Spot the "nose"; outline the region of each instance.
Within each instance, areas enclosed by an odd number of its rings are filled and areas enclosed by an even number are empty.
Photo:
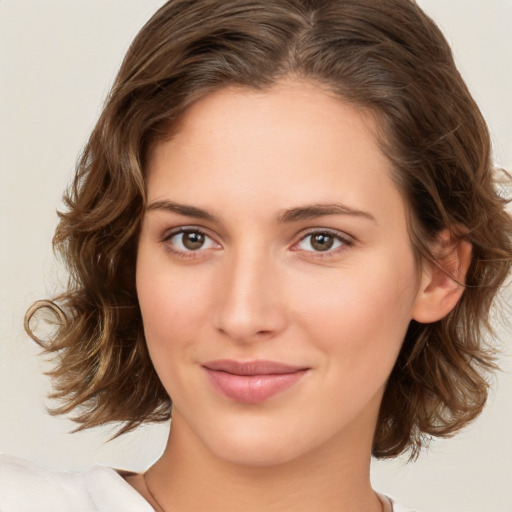
[[[281,300],[283,291],[280,285],[279,270],[272,258],[254,254],[249,255],[245,254],[235,255],[225,263],[219,288],[214,319],[215,328],[226,336],[240,343],[249,343],[259,340],[269,339],[274,337],[285,329],[287,320],[286,304]]]

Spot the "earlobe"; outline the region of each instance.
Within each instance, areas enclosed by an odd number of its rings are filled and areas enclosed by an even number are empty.
[[[448,232],[443,230],[438,239],[438,246],[433,254],[438,254],[434,263],[425,262],[422,272],[419,286],[412,312],[412,318],[419,323],[431,323],[439,320],[446,316],[455,306],[463,294],[466,277],[472,258],[472,244],[464,240],[453,241]]]

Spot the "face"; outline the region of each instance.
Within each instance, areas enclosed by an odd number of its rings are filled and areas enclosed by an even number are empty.
[[[153,147],[148,164],[148,205],[140,236],[137,265],[137,288],[149,352],[158,375],[173,401],[173,430],[215,456],[238,463],[261,465],[289,461],[309,453],[347,446],[369,452],[383,390],[396,359],[415,306],[418,287],[418,273],[407,229],[405,203],[390,176],[389,164],[372,136],[373,121],[361,111],[330,96],[314,84],[286,81],[265,92],[228,89],[208,95],[190,107],[176,136]]]

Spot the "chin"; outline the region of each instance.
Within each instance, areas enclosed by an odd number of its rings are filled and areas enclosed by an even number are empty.
[[[296,448],[292,450],[280,443],[276,443],[274,440],[252,439],[240,440],[231,440],[223,446],[217,446],[215,451],[218,457],[234,465],[252,467],[267,467],[276,466],[288,463],[302,455]]]
[[[267,467],[285,464],[295,459],[299,458],[313,447],[302,446],[296,430],[295,434],[286,429],[269,428],[269,426],[259,425],[252,425],[244,428],[234,425],[227,429],[222,428],[216,433],[210,430],[208,438],[204,440],[211,452],[217,457],[233,464],[251,467]]]

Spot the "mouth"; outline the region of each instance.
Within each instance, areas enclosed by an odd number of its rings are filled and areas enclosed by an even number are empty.
[[[237,402],[248,404],[256,404],[264,401],[288,389],[296,384],[305,376],[310,368],[304,367],[292,366],[278,362],[261,360],[242,362],[231,360],[217,360],[208,362],[203,365],[210,382],[216,391],[228,398]]]

